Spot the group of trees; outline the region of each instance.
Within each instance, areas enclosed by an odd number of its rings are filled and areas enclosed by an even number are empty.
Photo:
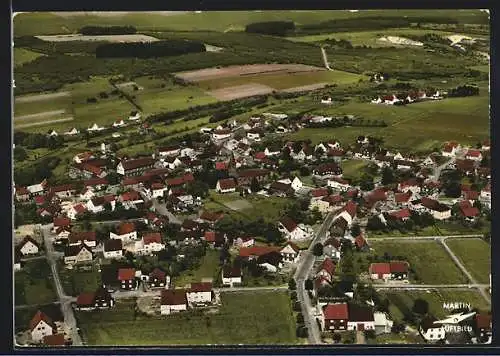
[[[19,131],[14,132],[14,144],[17,146],[23,146],[29,149],[45,148],[54,149],[64,146],[64,138],[60,136],[51,136],[39,133],[31,133]]]
[[[150,58],[170,56],[177,56],[189,53],[198,53],[206,51],[205,45],[201,42],[181,40],[164,40],[166,41],[127,43],[109,43],[98,46],[95,53],[97,58],[118,58],[122,57],[145,58]]]
[[[126,35],[135,34],[138,30],[133,26],[85,26],[79,29],[79,33],[83,35],[88,35],[92,36],[101,35]]]
[[[459,86],[448,91],[448,96],[451,97],[457,97],[474,96],[479,95],[479,89],[477,86],[467,85],[462,85],[464,86]]]
[[[52,172],[59,164],[61,160],[59,157],[52,157],[48,156],[41,159],[32,165],[17,169],[14,172],[14,180],[17,185],[21,186],[25,186],[39,183],[45,179],[49,179],[49,181],[52,176]]]
[[[261,22],[248,24],[245,28],[245,32],[251,33],[255,33],[267,35],[280,36],[285,36],[291,34],[295,29],[295,25],[293,21],[271,21],[267,22]]]

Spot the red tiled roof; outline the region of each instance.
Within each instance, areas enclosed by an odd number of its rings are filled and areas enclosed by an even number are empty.
[[[469,191],[465,191],[464,194],[465,199],[470,200],[477,200],[479,196],[479,192],[472,190],[467,190]]]
[[[286,217],[283,217],[280,221],[281,224],[285,227],[288,232],[293,232],[297,227],[297,223],[290,218]]]
[[[224,214],[222,213],[216,213],[205,211],[201,214],[200,219],[208,221],[215,222],[222,218]]]
[[[398,203],[408,202],[412,195],[412,193],[410,192],[406,193],[396,193],[395,196],[395,202]]]
[[[96,232],[94,231],[88,231],[84,232],[83,231],[79,232],[72,232],[69,236],[68,238],[69,242],[74,243],[81,241],[83,242],[84,240],[89,241],[95,241],[96,239]]]
[[[29,193],[28,189],[25,187],[16,187],[16,195],[19,196],[24,195],[28,195]]]
[[[277,247],[263,246],[253,246],[251,247],[243,247],[239,249],[239,256],[241,257],[260,256],[273,252],[277,252],[281,249]]]
[[[91,292],[87,292],[89,293],[82,293],[79,295],[78,296],[76,301],[77,305],[82,306],[86,306],[91,305],[94,303],[95,293]]]
[[[481,156],[481,152],[478,150],[468,150],[467,154],[465,155],[470,157],[474,157],[476,158]]]
[[[390,264],[388,263],[372,263],[370,266],[370,273],[373,274],[390,274],[391,270],[390,269]]]
[[[311,195],[314,197],[323,197],[328,195],[328,189],[324,188],[318,188],[311,191]]]
[[[149,275],[150,278],[156,278],[160,280],[165,280],[166,278],[166,272],[165,272],[159,268],[155,268]]]
[[[188,292],[210,292],[212,289],[212,283],[210,282],[200,282],[196,283],[191,283],[191,286]]]
[[[155,190],[159,190],[164,188],[165,187],[164,184],[160,183],[153,183],[151,186],[152,189]]]
[[[291,241],[288,241],[286,245],[283,247],[289,246],[296,252],[298,253],[300,250],[300,249],[296,244]]]
[[[161,305],[183,305],[187,303],[186,295],[186,291],[183,289],[177,289],[173,290],[171,289],[169,290],[162,290],[161,297]]]
[[[391,261],[389,264],[391,273],[407,273],[409,268],[409,264],[407,262],[399,261]]]
[[[65,346],[65,341],[64,334],[55,334],[51,335],[47,335],[43,337],[43,343],[48,346]]]
[[[83,163],[79,165],[78,165],[81,170],[86,171],[95,175],[99,175],[103,172],[102,168],[96,166],[88,163]]]
[[[325,259],[322,263],[318,269],[318,272],[324,270],[331,275],[333,275],[335,271],[336,267],[335,263],[329,258],[325,258]]]
[[[216,170],[225,170],[227,169],[227,165],[226,162],[216,162],[215,167]]]
[[[118,271],[118,280],[121,281],[133,280],[135,277],[135,269],[133,268],[120,268]]]
[[[329,156],[339,157],[344,156],[345,152],[344,151],[340,149],[335,149],[333,148],[329,150],[327,154]]]
[[[348,307],[346,303],[341,303],[343,304],[328,304],[323,310],[324,318],[327,320],[348,320]]]
[[[130,170],[134,169],[148,166],[152,165],[156,162],[153,158],[147,157],[145,158],[133,159],[121,162],[122,166],[123,166],[124,170]]]
[[[122,235],[130,233],[134,231],[136,231],[135,224],[130,222],[124,222],[119,225],[117,229],[117,233],[118,235]]]
[[[71,221],[69,218],[61,217],[54,217],[53,221],[54,227],[70,226],[71,225]]]
[[[143,241],[144,245],[147,245],[153,243],[161,243],[161,233],[149,233],[143,235]]]
[[[44,313],[39,310],[37,312],[31,320],[29,326],[29,327],[31,331],[42,321],[46,322],[49,325],[53,327],[54,327],[54,324],[51,318],[50,318]]]
[[[229,178],[225,179],[220,179],[218,182],[218,184],[222,190],[224,190],[236,188],[236,183],[234,179],[232,178]]]
[[[481,214],[478,208],[476,207],[462,207],[461,205],[460,209],[462,213],[465,217],[475,217]]]
[[[78,204],[74,206],[73,205],[73,209],[79,214],[80,214],[86,211],[86,209],[84,205],[82,204]]]
[[[109,183],[107,179],[105,178],[92,178],[94,179],[89,179],[84,181],[84,186],[86,187],[90,186],[103,185],[108,185]]]
[[[408,218],[412,215],[411,214],[409,209],[403,209],[393,212],[391,212],[390,215],[391,216],[395,218],[400,219]]]
[[[331,204],[334,204],[339,203],[343,201],[343,197],[342,196],[337,194],[338,195],[330,195],[323,198],[322,200],[327,202]]]
[[[121,195],[122,202],[123,201],[134,201],[141,200],[139,193],[137,191],[131,190],[133,191],[126,192]]]
[[[51,191],[55,193],[59,192],[74,191],[75,189],[75,188],[74,184],[67,184],[63,185],[59,185],[51,188]]]
[[[357,209],[357,204],[353,201],[348,201],[344,208],[343,207],[343,211],[346,211],[353,219],[356,215]]]
[[[215,242],[215,232],[211,231],[206,231],[204,235],[204,240],[208,242]]]
[[[255,152],[254,158],[260,160],[265,159],[266,157],[266,156],[265,152],[257,152],[256,154]]]
[[[368,244],[367,243],[364,237],[361,234],[355,238],[355,243],[358,248],[361,248]]]
[[[34,200],[37,205],[42,205],[44,204],[46,200],[44,196],[35,196]]]

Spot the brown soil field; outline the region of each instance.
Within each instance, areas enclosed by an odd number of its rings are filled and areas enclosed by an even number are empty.
[[[282,73],[312,72],[326,70],[323,68],[299,64],[258,64],[254,65],[231,66],[220,68],[208,68],[199,70],[182,72],[175,73],[176,76],[187,81],[197,82],[219,78],[224,78],[242,76],[261,75],[267,73],[273,74]]]
[[[290,88],[282,90],[284,92],[291,92],[310,91],[322,88],[332,83],[328,83],[324,82],[325,83],[319,83]]]
[[[267,94],[271,93],[274,89],[268,86],[260,84],[248,84],[242,85],[229,87],[211,91],[207,92],[210,95],[214,97],[219,100],[224,101],[253,96]]]

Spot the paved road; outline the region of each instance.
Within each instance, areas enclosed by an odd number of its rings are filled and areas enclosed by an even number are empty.
[[[440,241],[443,246],[455,263],[467,277],[471,283],[471,284],[479,286],[477,288],[479,292],[486,301],[491,305],[491,297],[485,292],[484,288],[489,288],[489,284],[480,286],[474,278],[465,267],[460,260],[447,245],[445,239],[441,239]]]
[[[308,338],[310,344],[322,344],[319,328],[316,321],[314,309],[311,303],[307,290],[305,290],[305,281],[308,277],[314,265],[315,257],[312,253],[313,248],[316,243],[324,241],[326,238],[328,230],[332,223],[333,219],[336,215],[338,210],[328,214],[311,242],[309,249],[302,252],[300,261],[294,276],[297,286],[297,297],[302,309],[302,313],[304,317],[305,325],[308,329]]]
[[[359,331],[356,331],[356,344],[366,344],[366,338],[364,333],[365,332],[357,330]]]
[[[167,209],[166,208],[164,204],[160,204],[157,199],[152,199],[154,209],[160,214],[168,217],[170,223],[180,225],[183,223],[178,218]]]
[[[83,345],[82,339],[78,333],[78,329],[73,309],[71,305],[71,297],[67,296],[64,292],[57,268],[56,259],[57,258],[54,250],[50,233],[53,224],[50,224],[41,226],[41,232],[43,236],[48,261],[50,265],[59,301],[61,305],[61,310],[64,317],[64,323],[67,325],[69,334],[73,342],[74,347]]]
[[[439,284],[435,285],[423,284],[415,284],[393,283],[388,283],[386,284],[372,284],[373,288],[377,289],[464,289],[485,288],[489,288],[489,284]]]
[[[322,56],[325,68],[329,70],[332,70],[328,62],[327,55],[325,50],[322,46],[321,48]]]
[[[453,157],[452,158],[439,166],[435,167],[434,170],[434,174],[429,178],[435,181],[438,181],[442,170],[447,166],[450,164],[454,163],[456,159],[457,158]]]
[[[123,222],[123,220],[108,220],[104,221],[93,221],[92,224],[107,225],[112,225],[117,224]],[[137,218],[133,219],[127,219],[127,221],[142,221],[145,219],[141,218]]]

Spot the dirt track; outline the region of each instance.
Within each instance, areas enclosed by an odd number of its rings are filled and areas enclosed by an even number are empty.
[[[29,124],[17,125],[14,127],[18,129],[22,128],[25,128],[37,126],[43,126],[48,124],[57,123],[66,122],[74,120],[74,118],[72,117],[67,117],[69,118],[51,120],[39,122],[31,123]]]
[[[55,93],[51,93],[32,95],[19,97],[15,98],[15,102],[20,103],[39,101],[57,98],[61,97],[70,96],[70,92],[59,92]]]
[[[207,92],[210,95],[222,101],[226,100],[230,100],[252,96],[268,94],[274,91],[274,89],[268,86],[260,84],[248,84],[242,85],[229,87],[211,91]]]
[[[39,113],[26,115],[14,117],[15,122],[16,121],[20,121],[32,119],[37,118],[41,118],[49,116],[53,116],[63,114],[65,113],[65,110],[56,110],[52,111],[42,112]]]
[[[206,80],[241,76],[260,75],[267,73],[275,74],[280,72],[285,73],[311,72],[324,70],[324,68],[317,67],[300,64],[258,64],[256,65],[252,65],[232,66],[220,68],[208,68],[199,70],[182,72],[175,73],[175,75],[187,81],[198,82]]]

